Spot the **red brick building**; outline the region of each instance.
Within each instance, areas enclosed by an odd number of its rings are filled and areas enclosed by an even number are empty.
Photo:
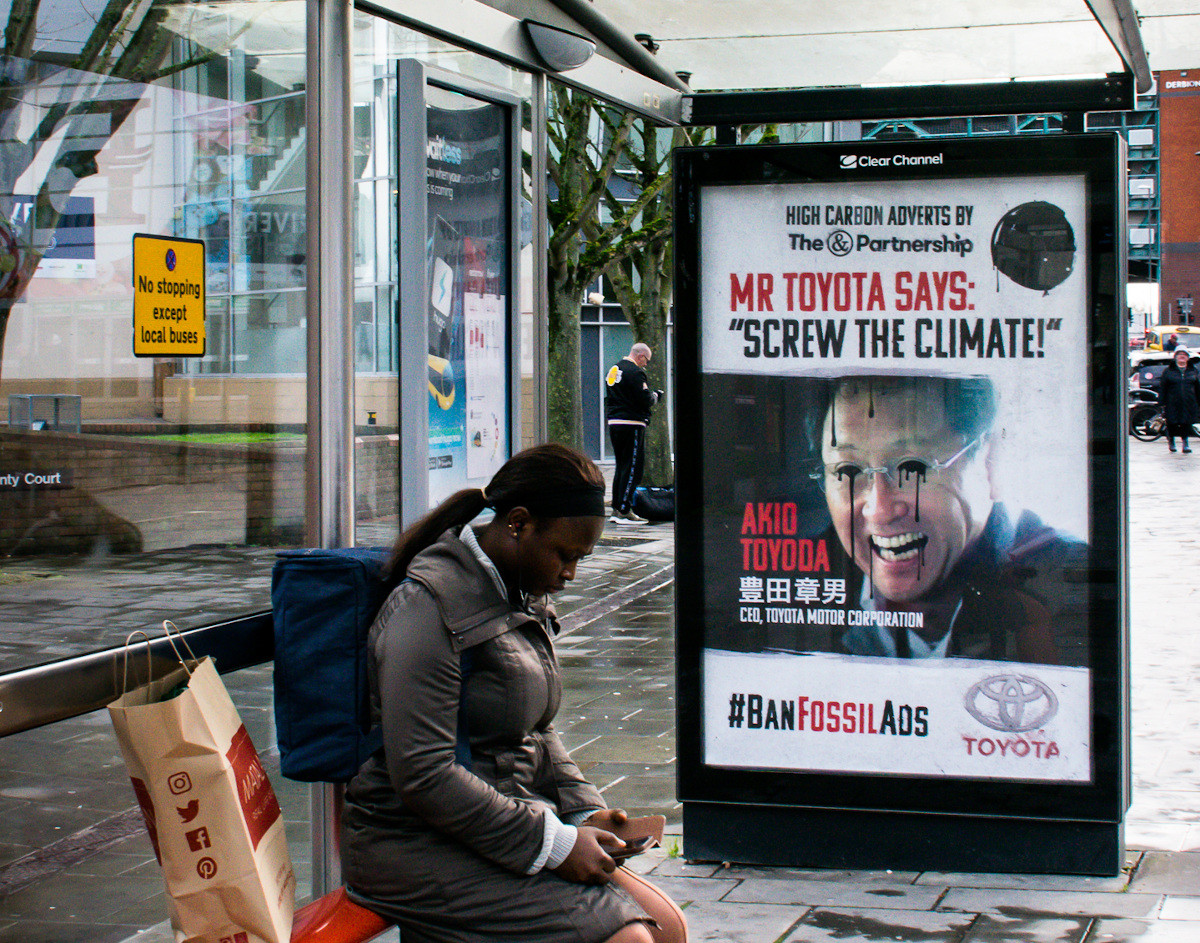
[[[1180,299],[1200,298],[1200,153],[1200,68],[1188,70],[1165,71],[1158,73],[1160,151],[1161,221],[1160,319],[1162,323],[1182,323],[1185,316],[1181,314]],[[1186,323],[1200,323],[1200,309],[1192,311]]]

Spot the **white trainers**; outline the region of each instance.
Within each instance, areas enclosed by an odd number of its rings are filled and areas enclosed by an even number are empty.
[[[647,519],[640,516],[631,510],[626,512],[615,511],[612,513],[611,520],[622,523],[648,523]]]

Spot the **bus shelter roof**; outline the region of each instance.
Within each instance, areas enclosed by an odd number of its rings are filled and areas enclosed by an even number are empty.
[[[901,4],[875,0],[753,0],[593,0],[592,5],[628,34],[648,34],[658,48],[657,57],[669,70],[689,73],[693,90],[776,89],[834,86],[901,85],[1074,77],[1133,70],[1147,91],[1149,70],[1193,66],[1200,32],[1200,6],[1192,0],[1136,0],[1098,0],[912,0]]]
[[[685,82],[689,91],[756,91],[1064,81],[1125,73],[1133,78],[1126,86],[1145,92],[1152,88],[1151,70],[1200,67],[1200,5],[1193,0],[911,0],[905,3],[882,3],[877,0],[753,0],[482,0],[516,18],[538,20],[574,30],[596,40],[599,54],[679,91]],[[572,76],[565,71],[560,77],[571,84]]]
[[[1194,0],[912,0],[901,3],[873,0],[557,0],[355,0],[358,9],[378,11],[455,44],[535,70],[666,123],[705,123],[690,114],[689,96],[838,91],[853,111],[859,90],[943,88],[931,95],[913,91],[909,100],[953,101],[958,86],[972,86],[958,113],[986,114],[993,91],[1004,114],[1039,96],[1022,96],[1020,88],[1102,80],[1120,74],[1118,101],[1100,95],[1067,96],[1060,111],[1115,110],[1133,107],[1133,89],[1143,93],[1152,87],[1151,70],[1200,68],[1200,5]],[[595,54],[578,65],[555,65],[540,55],[529,24],[544,24],[582,36],[595,45]],[[773,120],[821,120],[805,105],[790,110],[811,117]],[[729,107],[741,108],[746,100],[725,98]],[[699,108],[706,118],[730,113]],[[769,105],[753,119],[768,121]],[[218,6],[227,13],[240,5],[235,2]],[[249,4],[247,16],[256,15],[260,4]]]

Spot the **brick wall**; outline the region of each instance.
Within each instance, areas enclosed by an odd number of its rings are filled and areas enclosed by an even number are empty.
[[[245,544],[272,546],[299,545],[304,541],[305,453],[304,444],[275,443],[247,446],[162,442],[111,435],[1,431],[0,436],[0,475],[61,472],[68,486],[13,489],[0,483],[0,554],[86,553],[101,539],[113,552],[135,552],[142,549],[138,529],[105,509],[96,496],[123,489],[164,485],[195,489],[196,502],[207,500],[204,484],[218,482],[244,491]],[[396,514],[398,490],[397,435],[356,438],[355,450],[357,514],[362,519]]]

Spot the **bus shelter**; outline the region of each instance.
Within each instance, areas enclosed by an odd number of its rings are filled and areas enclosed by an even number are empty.
[[[577,88],[663,125],[714,126],[723,149],[738,151],[743,126],[807,121],[834,142],[858,119],[1061,113],[1066,130],[1084,130],[1087,112],[1129,109],[1152,85],[1151,68],[1188,68],[1200,15],[1169,0],[1116,0],[896,5],[585,0],[372,0],[104,3],[10,5],[0,107],[7,128],[0,195],[0,394],[80,398],[80,429],[6,427],[0,434],[0,533],[12,572],[33,572],[0,588],[12,645],[0,673],[0,736],[93,712],[114,698],[121,639],[168,617],[184,628],[197,655],[218,654],[224,672],[270,660],[269,569],[276,547],[383,544],[450,489],[486,480],[498,461],[545,434],[547,111],[550,82]],[[203,577],[133,610],[110,613],[99,636],[83,611],[67,618],[54,654],[18,642],[41,626],[27,604],[86,594],[126,564],[163,574],[186,558]],[[313,787],[314,894],[337,884],[336,786]],[[694,709],[682,713],[684,803],[739,803],[734,779],[710,795]],[[1128,790],[1121,743],[1108,749],[1106,821],[1117,828]],[[1116,742],[1124,737],[1122,663],[1106,667]],[[200,274],[166,276],[180,258]],[[724,853],[718,834],[698,854]],[[776,805],[768,787],[750,804]],[[1110,648],[1123,640],[1119,611]]]

